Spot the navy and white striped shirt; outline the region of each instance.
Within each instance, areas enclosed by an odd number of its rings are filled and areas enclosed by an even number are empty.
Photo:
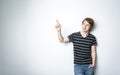
[[[76,32],[74,33],[73,33],[68,36],[69,40],[69,42],[72,42],[73,43],[74,55],[74,64],[92,64],[91,50],[91,46],[96,45],[97,45],[96,39],[95,36],[89,33],[89,34],[87,37],[83,37],[80,32]]]

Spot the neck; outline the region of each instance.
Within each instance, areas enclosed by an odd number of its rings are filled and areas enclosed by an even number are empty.
[[[81,31],[81,35],[84,37],[85,37],[90,33],[87,31]]]
[[[88,34],[90,32],[88,31],[81,31],[83,35],[84,34]]]

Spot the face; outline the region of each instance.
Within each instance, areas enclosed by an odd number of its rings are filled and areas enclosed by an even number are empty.
[[[82,31],[88,32],[90,29],[91,25],[86,21],[85,20],[82,24]]]

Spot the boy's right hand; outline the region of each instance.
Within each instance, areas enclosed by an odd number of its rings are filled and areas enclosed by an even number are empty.
[[[61,25],[57,19],[56,21],[57,25],[56,23],[55,28],[57,31],[58,32],[62,31],[61,30]]]

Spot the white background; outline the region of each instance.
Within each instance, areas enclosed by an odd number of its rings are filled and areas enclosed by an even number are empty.
[[[98,44],[97,49],[97,61],[96,74],[94,75],[120,75],[120,71],[119,73],[120,67],[120,59],[119,61],[120,53],[120,39],[119,41],[120,36],[119,31],[120,33],[120,20],[119,16],[120,10],[120,1],[118,0],[0,0],[0,71],[1,75],[74,75],[73,54],[73,48],[72,43],[68,44],[63,44],[59,43],[56,31],[54,27],[56,23],[56,19],[58,19],[62,25],[62,32],[64,36],[67,36],[73,32],[80,31],[81,29],[81,21],[86,17],[90,17],[94,19],[96,23],[96,27],[92,33],[96,36]]]

